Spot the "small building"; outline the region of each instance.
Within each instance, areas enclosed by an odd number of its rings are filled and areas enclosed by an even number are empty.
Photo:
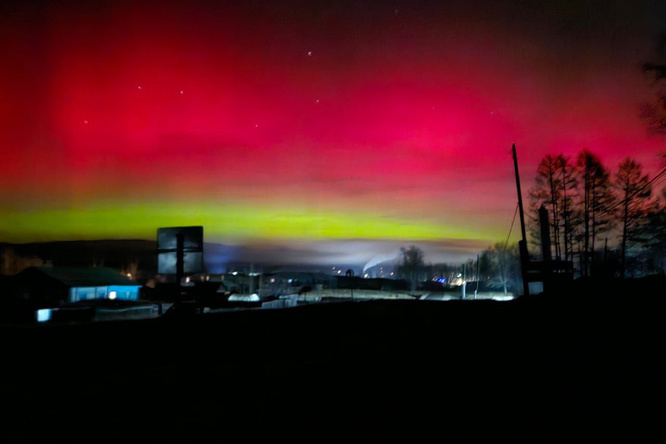
[[[12,277],[14,290],[24,299],[30,300],[34,306],[52,307],[84,301],[105,299],[112,300],[124,300],[135,301],[139,299],[140,285],[114,269],[99,267],[30,267]]]

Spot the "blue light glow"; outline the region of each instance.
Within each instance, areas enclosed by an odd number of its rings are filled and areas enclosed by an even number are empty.
[[[44,308],[46,309],[38,309],[36,314],[37,318],[37,322],[47,322],[51,320],[52,314],[52,309],[48,308]]]

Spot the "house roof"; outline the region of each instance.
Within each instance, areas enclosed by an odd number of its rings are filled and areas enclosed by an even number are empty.
[[[101,267],[30,267],[18,274],[23,278],[28,278],[35,275],[42,275],[58,281],[69,287],[88,287],[114,285],[129,286],[139,286],[141,285],[123,275],[118,271],[114,269]]]

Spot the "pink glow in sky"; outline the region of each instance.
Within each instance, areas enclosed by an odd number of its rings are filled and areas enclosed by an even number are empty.
[[[516,142],[525,194],[541,157],[550,152],[574,155],[585,147],[598,154],[611,169],[629,154],[654,173],[665,140],[648,137],[638,114],[639,103],[651,97],[650,85],[639,66],[654,57],[655,38],[665,22],[664,9],[657,2],[569,1],[358,2],[255,2],[12,2],[0,8],[0,152],[4,169],[0,179],[0,207],[15,214],[55,209],[65,213],[102,205],[180,203],[230,204],[256,208],[295,208],[306,213],[383,218],[441,227],[441,237],[426,236],[429,242],[462,237],[482,245],[505,238],[517,203],[510,146]],[[7,240],[25,242],[44,238],[39,232],[5,226],[0,232]],[[230,241],[212,227],[218,242]],[[83,237],[96,237],[92,227]]]

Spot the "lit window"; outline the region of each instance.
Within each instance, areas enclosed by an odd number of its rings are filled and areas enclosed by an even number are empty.
[[[48,309],[38,309],[37,312],[37,322],[46,322],[50,320],[52,315],[52,309],[46,308]]]

